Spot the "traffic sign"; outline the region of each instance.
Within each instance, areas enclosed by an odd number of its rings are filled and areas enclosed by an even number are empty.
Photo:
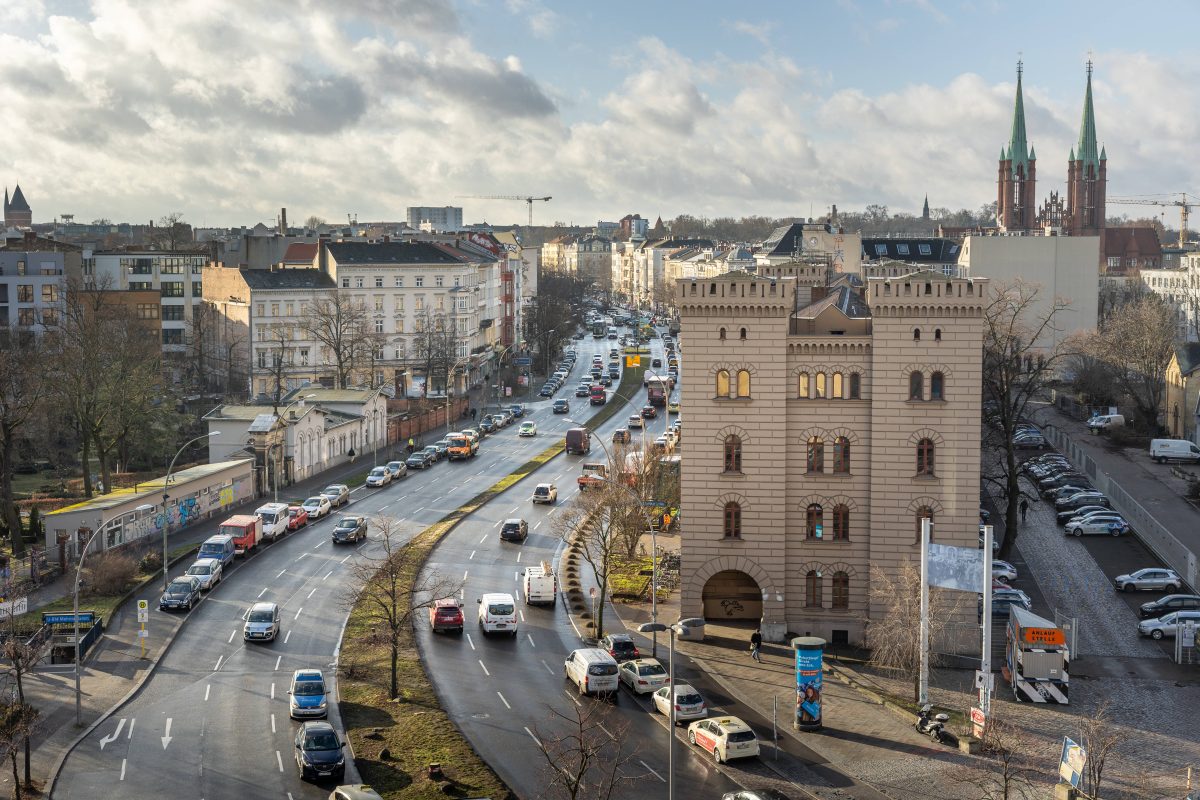
[[[76,615],[72,613],[42,613],[43,624],[72,624],[76,622]],[[78,620],[79,624],[92,624],[95,620],[95,611],[82,611],[78,613]]]
[[[142,629],[137,632],[138,638],[147,638],[148,634],[147,630]]]
[[[512,363],[517,366],[532,366],[532,357],[516,357],[512,359]]]
[[[970,710],[970,717],[973,727],[973,733],[976,738],[982,738],[986,721],[986,716],[982,710],[973,706]]]

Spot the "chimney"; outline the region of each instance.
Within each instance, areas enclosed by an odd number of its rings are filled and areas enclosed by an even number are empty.
[[[279,231],[281,236],[287,236],[288,231],[286,212],[286,207],[281,208]]]
[[[328,264],[327,247],[328,239],[324,233],[318,238],[318,269],[327,274],[329,273]]]

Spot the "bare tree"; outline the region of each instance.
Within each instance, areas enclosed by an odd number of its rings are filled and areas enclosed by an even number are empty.
[[[301,322],[301,326],[308,338],[315,341],[323,350],[334,371],[335,388],[347,388],[358,370],[368,364],[381,339],[380,335],[375,333],[370,312],[362,301],[356,299],[348,292],[339,290],[326,297],[316,299],[308,305],[307,314]]]
[[[572,800],[610,800],[624,785],[648,777],[644,775],[624,775],[625,768],[632,764],[636,752],[628,748],[627,723],[605,718],[604,705],[590,701],[572,705],[566,715],[550,706],[550,726],[567,729],[563,734],[552,734],[547,727],[536,727],[534,733],[538,748],[545,758],[549,775],[544,797]],[[605,728],[605,721],[612,729],[611,735]]]
[[[260,360],[260,364],[265,364],[270,376],[271,398],[274,413],[278,414],[278,409],[282,398],[287,392],[287,375],[293,365],[294,353],[293,341],[291,335],[291,326],[280,323],[276,323],[267,327],[266,334],[267,343],[270,348]]]
[[[0,757],[7,757],[11,763],[14,786],[14,797],[18,800],[22,797],[22,784],[18,770],[18,754],[34,729],[39,715],[38,711],[30,705],[9,695],[0,699]]]
[[[1177,338],[1177,312],[1156,294],[1146,294],[1127,303],[1118,314],[1111,315],[1100,329],[1087,340],[1088,353],[1112,366],[1116,388],[1133,403],[1140,429],[1151,434],[1158,429],[1158,417],[1165,390],[1164,373],[1173,353]]]
[[[427,397],[431,388],[440,382],[446,390],[450,385],[450,372],[457,358],[458,346],[459,342],[456,333],[447,325],[445,315],[436,313],[427,307],[416,320],[416,334],[413,341],[412,353],[414,366],[423,371],[425,378],[423,395]]]
[[[557,516],[554,525],[554,533],[570,547],[574,547],[590,568],[597,586],[599,601],[596,605],[595,637],[604,636],[604,606],[611,575],[621,554],[621,541],[620,532],[628,517],[622,512],[628,509],[630,502],[621,498],[625,493],[616,487],[602,484],[579,494],[578,499]]]
[[[992,768],[983,772],[974,782],[979,792],[977,800],[1030,800],[1043,794],[1042,788],[1033,783],[1039,776],[1038,771],[1025,753],[1030,743],[1030,737],[1017,726],[993,715],[987,722],[982,742],[982,749],[992,760]]]
[[[23,635],[18,633],[15,622],[15,617],[10,613],[8,617],[9,626],[8,635],[3,646],[3,657],[9,662],[10,674],[14,681],[16,692],[16,702],[23,707],[17,718],[23,723],[24,776],[23,781],[24,788],[32,790],[31,759],[31,748],[30,735],[40,713],[27,702],[24,692],[24,677],[33,670],[42,655],[41,648],[29,645]],[[17,780],[14,754],[14,785],[20,786]],[[28,588],[15,590],[22,594],[27,593]]]
[[[1064,355],[1064,348],[1053,343],[1058,315],[1070,305],[1056,297],[1041,314],[1036,311],[1039,289],[1033,285],[1017,281],[995,287],[993,298],[985,309],[983,387],[984,391],[985,450],[997,454],[992,470],[985,469],[981,478],[998,489],[1005,509],[1005,534],[1003,538],[1002,556],[1012,551],[1019,533],[1020,467],[1014,437],[1032,399],[1042,393]]]
[[[326,224],[326,220],[324,218],[317,215],[311,215],[304,221],[304,227],[309,230],[315,230]]]
[[[390,675],[389,698],[399,697],[398,664],[401,649],[411,634],[414,618],[439,599],[456,596],[462,588],[462,581],[456,581],[434,571],[422,570],[425,552],[412,546],[404,532],[402,522],[394,517],[381,516],[370,519],[373,548],[368,549],[362,559],[350,561],[351,585],[362,587],[345,595],[346,607],[358,607],[375,632],[376,638],[387,644],[390,650]]]
[[[25,427],[39,411],[47,391],[42,360],[42,341],[34,336],[3,329],[0,333],[0,516],[10,533],[13,556],[20,556],[25,551],[19,512],[14,501],[12,484],[17,439],[24,435]]]
[[[172,212],[160,218],[155,227],[150,230],[147,237],[151,245],[157,249],[172,252],[190,248],[195,243],[191,225],[185,222],[181,212]]]
[[[1110,756],[1114,755],[1118,745],[1129,735],[1124,727],[1113,723],[1109,700],[1102,700],[1091,716],[1083,717],[1080,721],[1079,737],[1078,742],[1086,754],[1086,758],[1081,783],[1091,800],[1100,800],[1102,783],[1107,762]]]
[[[872,564],[869,596],[871,608],[880,614],[879,619],[867,618],[866,638],[871,651],[871,663],[913,678],[914,701],[919,700],[920,655],[921,651],[920,620],[920,596],[921,578],[919,562],[904,559],[894,572]],[[938,655],[933,645],[953,622],[962,605],[964,593],[931,586],[929,592],[929,618],[930,666],[937,665]]]

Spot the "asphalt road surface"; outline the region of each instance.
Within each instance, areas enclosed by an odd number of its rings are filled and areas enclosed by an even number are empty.
[[[551,444],[572,424],[562,415],[551,415],[549,400],[528,401],[526,417],[538,423],[539,436],[518,439],[516,422],[482,441],[479,455],[467,463],[440,463],[380,489],[356,489],[349,506],[236,562],[230,574],[190,614],[172,646],[139,693],[76,747],[66,760],[52,797],[94,800],[116,791],[123,798],[325,798],[331,787],[300,781],[293,753],[297,723],[289,720],[287,691],[294,669],[321,668],[333,693],[336,689],[335,653],[345,621],[352,561],[373,547],[370,540],[358,547],[332,545],[329,536],[339,512],[402,518],[411,535],[434,522]],[[281,606],[281,635],[273,643],[243,643],[243,614],[256,601],[273,601]],[[606,356],[613,342],[587,339],[576,344],[581,355],[571,377],[586,374],[593,351]],[[570,381],[556,396],[569,397],[575,410],[587,400],[574,400]],[[336,703],[330,703],[330,723],[341,730]],[[355,782],[356,773],[348,760],[346,782]],[[144,593],[157,614],[157,593]],[[528,478],[518,491],[531,491]],[[561,456],[550,463],[561,470]]]

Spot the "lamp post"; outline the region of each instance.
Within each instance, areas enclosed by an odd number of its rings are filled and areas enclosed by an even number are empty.
[[[74,635],[75,661],[74,669],[75,689],[76,727],[81,726],[81,652],[79,622],[79,593],[80,589],[83,563],[91,543],[101,537],[103,530],[117,520],[130,514],[143,513],[154,510],[154,506],[150,504],[142,504],[132,510],[115,515],[106,521],[101,521],[87,542],[81,549],[74,580],[73,601]]]
[[[168,584],[168,571],[169,567],[168,550],[169,515],[167,505],[170,496],[168,491],[174,466],[180,454],[192,444],[203,439],[220,435],[220,431],[213,431],[191,439],[184,443],[177,452],[170,463],[164,483],[162,499],[164,511],[163,538],[163,591],[166,591]]]
[[[543,341],[543,355],[545,363],[545,374],[548,378],[550,374],[550,346],[549,344],[550,338],[556,331],[556,329],[551,329],[539,335],[539,341]]]
[[[697,618],[689,618],[670,625],[653,622],[639,625],[638,631],[642,633],[651,633],[656,637],[658,632],[670,632],[669,659],[669,675],[670,697],[668,763],[668,800],[674,800],[674,767],[675,731],[677,723],[676,714],[677,707],[675,691],[674,668],[675,637],[686,635],[692,626],[703,624],[704,620]]]

